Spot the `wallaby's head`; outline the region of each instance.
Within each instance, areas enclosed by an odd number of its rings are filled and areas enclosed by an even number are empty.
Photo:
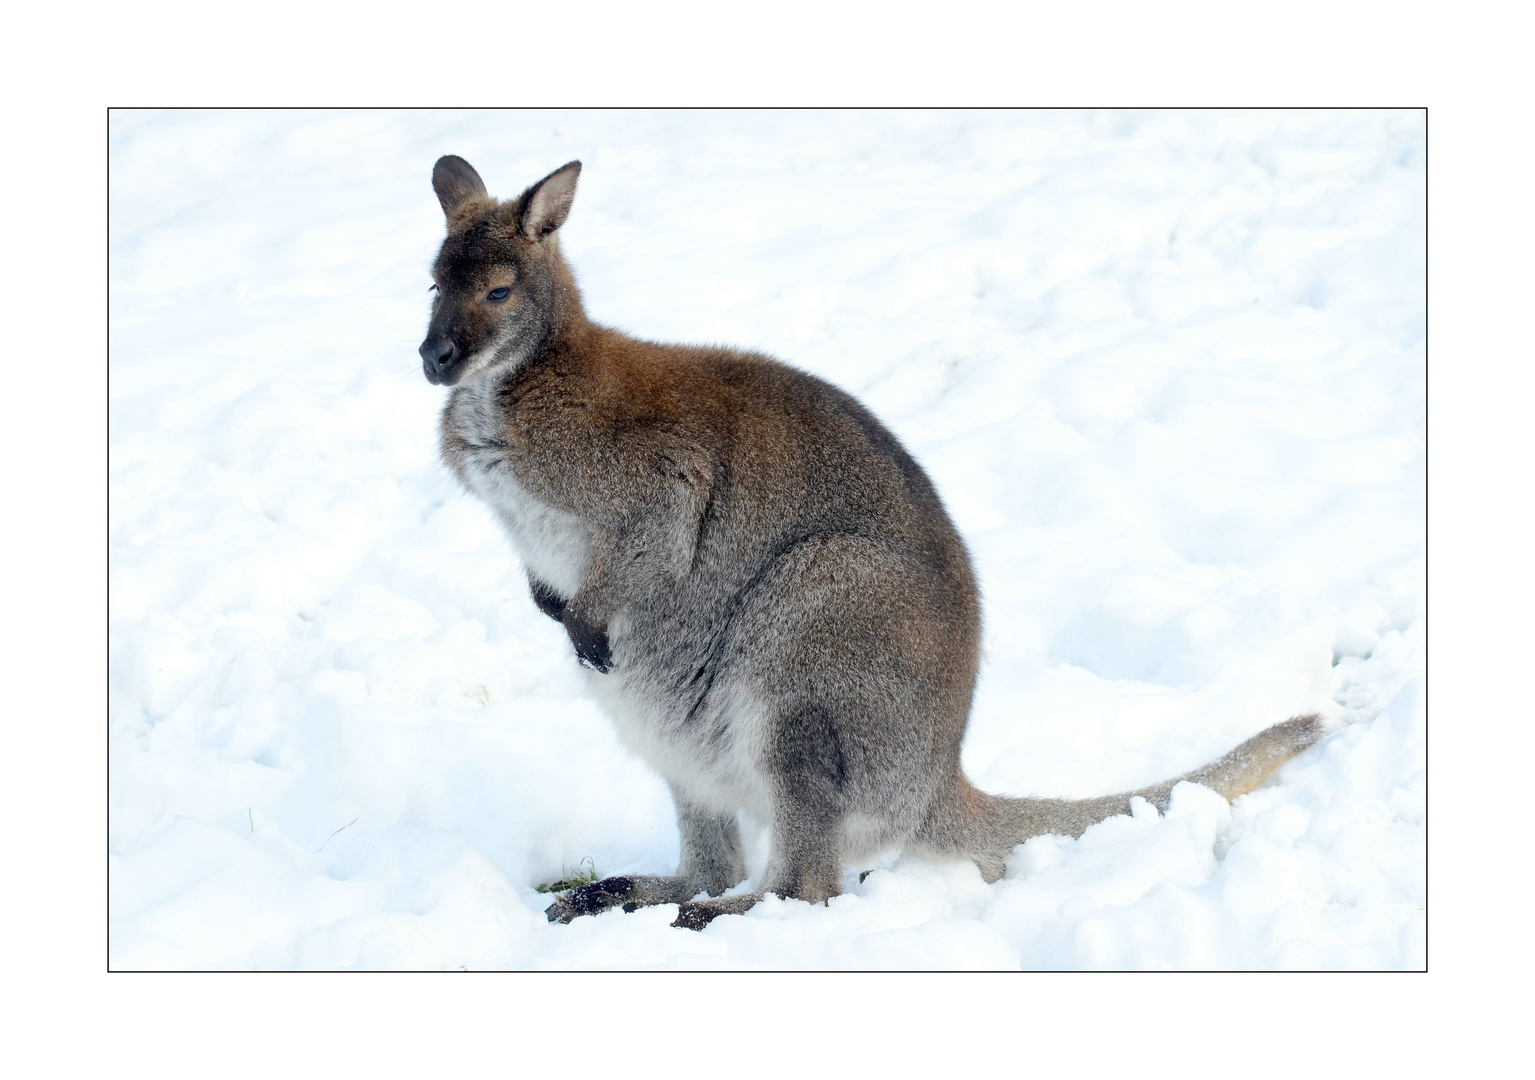
[[[572,276],[559,253],[555,234],[570,212],[581,164],[574,160],[531,186],[516,200],[500,201],[491,198],[477,171],[462,158],[448,154],[435,162],[432,184],[446,216],[447,234],[432,269],[435,293],[428,332],[419,349],[426,378],[433,384],[452,385],[492,366],[526,359],[547,341],[561,320],[580,310]]]

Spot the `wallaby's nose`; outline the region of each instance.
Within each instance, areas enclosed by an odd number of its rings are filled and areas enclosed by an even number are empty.
[[[422,343],[418,350],[429,373],[440,374],[451,365],[457,355],[457,349],[453,342],[445,338],[429,338]]]

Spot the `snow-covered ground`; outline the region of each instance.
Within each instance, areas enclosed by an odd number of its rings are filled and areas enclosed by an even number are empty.
[[[1424,127],[1421,113],[117,113],[111,119],[110,959],[115,968],[1307,967],[1412,968],[1424,966]],[[1169,807],[1105,821],[1076,841],[1041,836],[1016,850],[1005,879],[988,887],[972,865],[896,856],[848,869],[845,893],[824,907],[773,899],[697,933],[669,928],[671,906],[548,925],[536,887],[588,862],[603,874],[670,871],[678,846],[665,786],[622,749],[581,685],[564,633],[533,608],[520,568],[487,512],[435,460],[440,391],[422,379],[417,356],[441,216],[428,181],[434,159],[462,154],[505,196],[573,157],[586,165],[564,240],[594,318],[656,340],[723,342],[769,351],[861,396],[927,467],[973,550],[986,602],[986,658],[964,758],[973,780],[993,792],[1084,796],[1149,783],[1203,763],[1274,720],[1320,709],[1336,732],[1234,805],[1191,785]]]

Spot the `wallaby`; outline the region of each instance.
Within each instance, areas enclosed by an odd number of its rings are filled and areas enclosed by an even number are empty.
[[[546,912],[556,923],[615,907],[678,903],[676,926],[700,929],[718,915],[745,912],[768,892],[818,903],[839,893],[843,863],[897,848],[973,859],[988,883],[1002,877],[1008,852],[1038,833],[1078,835],[1091,824],[1127,810],[1135,794],[1164,810],[1176,779],[1133,793],[1077,801],[996,796],[976,789],[961,771],[961,749],[977,675],[982,610],[968,551],[928,477],[895,437],[853,397],[819,379],[759,353],[645,342],[589,320],[556,232],[570,213],[581,165],[572,160],[509,201],[496,201],[465,159],[444,155],[431,174],[448,230],[432,270],[436,293],[421,355],[428,382],[453,387],[441,419],[441,451],[451,470],[498,516],[525,567],[536,606],[564,626],[593,693],[628,746],[669,781],[677,812],[682,858],[673,875],[612,877],[562,893]],[[1321,735],[1319,720],[1309,715],[1272,726],[1213,763],[1183,776],[1233,799]],[[737,812],[771,826],[770,858],[754,892],[720,896],[746,879]]]

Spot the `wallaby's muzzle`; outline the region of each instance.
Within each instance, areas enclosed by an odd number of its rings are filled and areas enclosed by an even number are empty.
[[[454,343],[446,338],[438,337],[430,337],[421,344],[418,350],[422,358],[425,377],[434,385],[447,383],[449,373],[458,361],[460,354]]]

